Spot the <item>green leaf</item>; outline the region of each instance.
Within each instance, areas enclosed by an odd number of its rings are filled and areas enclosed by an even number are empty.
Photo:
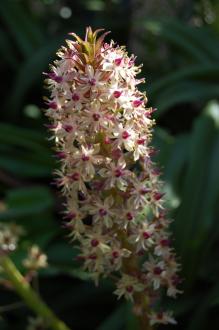
[[[46,70],[48,72],[48,65],[51,60],[51,57],[54,57],[54,54],[64,37],[59,37],[48,42],[40,48],[39,48],[21,65],[15,78],[13,84],[11,91],[10,97],[6,105],[7,108],[10,109],[10,116],[14,116],[19,110],[22,105],[24,98],[26,94],[33,85],[34,83],[38,82],[43,81],[43,77],[42,72]]]
[[[6,197],[6,201],[7,209],[3,212],[0,213],[0,219],[19,218],[17,217],[29,216],[33,214],[38,214],[47,210],[53,206],[54,201],[50,191],[48,188],[41,186],[34,187],[18,188],[9,191]]]
[[[9,329],[5,320],[0,316],[0,329],[3,330],[8,330]]]
[[[24,239],[33,243],[38,244],[42,247],[46,245],[55,235],[57,235],[59,229],[58,225],[54,220],[52,216],[52,212],[54,205],[54,200],[52,195],[49,189],[45,187],[41,186],[30,186],[32,187],[19,188],[10,190],[7,194],[5,199],[5,203],[7,207],[6,210],[0,213],[0,221],[13,221],[19,225],[23,226],[26,233]]]
[[[203,101],[218,97],[219,93],[217,78],[219,71],[218,63],[219,55],[219,51],[215,46],[219,40],[218,36],[213,33],[210,29],[204,28],[198,28],[186,25],[179,21],[170,19],[172,20],[158,19],[160,20],[148,20],[145,24],[146,30],[161,38],[169,44],[177,47],[179,51],[176,58],[178,59],[181,52],[188,55],[189,64],[185,61],[186,57],[183,54],[184,67],[176,71],[176,67],[172,73],[171,73],[160,79],[160,78],[148,88],[148,93],[152,99],[154,104],[158,109],[158,110],[154,117],[158,117],[170,108],[178,104],[197,101]],[[205,42],[203,42],[203,38],[205,38]]]
[[[200,249],[199,251],[199,255],[196,253],[198,248],[203,241],[197,233],[203,230],[205,226],[202,220],[202,206],[206,207],[205,195],[206,183],[208,179],[209,154],[211,150],[213,142],[215,138],[215,124],[213,118],[209,116],[205,111],[203,115],[196,120],[193,132],[191,138],[188,163],[188,167],[185,179],[181,198],[182,202],[177,212],[174,225],[175,229],[176,243],[183,259],[184,266],[184,270],[190,281],[193,280],[198,270],[199,261],[196,257],[200,257]],[[188,271],[190,275],[188,276]]]
[[[159,94],[164,89],[170,88],[177,84],[183,80],[192,79],[197,79],[205,81],[208,79],[217,79],[219,72],[219,67],[216,62],[212,64],[198,64],[186,66],[177,70],[156,81],[149,86],[148,87],[148,94],[153,98],[158,98]]]
[[[127,305],[123,304],[120,306],[105,320],[104,321],[97,329],[98,330],[120,330],[124,328],[124,318],[126,314],[126,306]]]
[[[6,62],[7,62],[10,67],[14,69],[15,68],[17,68],[17,60],[15,54],[14,47],[12,46],[10,41],[8,37],[1,28],[0,31],[0,51],[2,58]]]
[[[196,308],[197,304],[199,304],[200,300],[202,298],[202,294],[201,296],[200,292],[193,294],[188,294],[187,292],[183,292],[181,297],[177,301],[175,300],[173,301],[172,299],[170,302],[169,298],[167,303],[164,299],[163,305],[164,304],[165,305],[165,309],[168,310],[172,310],[174,314],[174,316],[178,318],[178,317],[183,316]]]
[[[211,232],[218,232],[219,227],[217,223],[216,208],[219,198],[219,156],[218,152],[219,148],[219,104],[213,101],[208,104],[205,110],[206,116],[212,120],[214,124],[214,128],[212,131],[214,135],[214,138],[211,146],[209,146],[207,161],[206,175],[204,184],[204,188],[202,192],[202,202],[199,207],[199,220],[201,225],[196,228],[195,234],[196,248],[194,252],[196,258],[200,255],[200,250],[203,245],[205,253],[209,250],[210,246],[214,244],[219,235],[212,235],[212,238],[209,243],[209,236]],[[208,243],[206,247],[206,242]]]
[[[31,155],[31,153],[18,152],[18,151],[14,152],[14,149],[8,149],[6,154],[5,150],[4,153],[0,158],[0,167],[9,173],[15,175],[19,177],[32,178],[37,178],[50,177],[52,169],[52,161],[48,157],[44,158],[39,155]],[[0,152],[2,152],[1,147]]]
[[[217,283],[209,292],[206,296],[203,296],[198,305],[196,309],[195,309],[188,327],[188,330],[204,330],[208,328],[208,320],[207,316],[209,311],[212,306],[212,302],[215,302],[216,297],[218,297],[219,291],[219,284]]]
[[[48,148],[46,144],[46,137],[41,133],[32,129],[28,129],[23,127],[21,128],[17,126],[8,124],[0,123],[0,143],[3,144],[8,144],[13,146],[17,146],[18,145],[22,147],[28,148],[34,152],[40,152],[45,154],[48,153]]]
[[[190,39],[192,44],[201,52],[202,52],[209,61],[216,61],[215,63],[218,61],[219,57],[219,51],[217,47],[215,47],[219,40],[218,36],[211,28],[207,26],[197,27],[186,25],[179,21],[174,21],[172,25],[172,21],[169,26],[173,28],[177,26],[177,31],[181,31],[186,34],[189,39]]]
[[[1,154],[0,159],[0,164],[1,168],[8,172],[18,176],[25,177],[39,177],[50,176],[54,163],[51,152],[47,144],[46,137],[42,134],[36,131],[15,126],[14,125],[0,124],[0,150]]]
[[[156,36],[160,36],[164,40],[175,46],[178,50],[185,53],[189,55],[190,58],[201,63],[205,63],[209,61],[208,57],[205,51],[200,48],[199,44],[197,45],[194,41],[194,37],[193,32],[196,29],[191,27],[189,29],[180,23],[181,22],[170,20],[167,21],[163,20],[148,20],[144,25],[146,30],[152,33]]]
[[[214,83],[210,83],[197,81],[180,81],[175,85],[165,88],[162,91],[157,97],[157,101],[155,105],[158,109],[157,116],[159,116],[169,109],[175,105],[183,103],[198,101],[204,101],[210,99],[219,97],[219,88],[218,84]]]
[[[181,189],[180,189],[182,184],[181,179],[186,162],[187,164],[189,150],[189,146],[190,142],[189,139],[189,135],[185,134],[181,135],[179,135],[175,140],[174,144],[172,146],[171,151],[165,165],[164,166],[164,175],[165,181],[169,182],[171,185],[174,191],[179,194],[181,193]]]
[[[160,127],[156,126],[154,131],[153,138],[153,146],[159,151],[157,156],[156,159],[157,162],[163,164],[161,165],[166,164],[167,160],[168,161],[174,141],[175,141],[173,136],[172,136],[166,131]]]
[[[14,39],[23,55],[27,57],[31,55],[36,47],[37,47],[43,42],[44,38],[42,31],[40,30],[40,26],[35,22],[32,14],[27,12],[23,7],[22,3],[17,1],[7,1],[5,2],[0,2],[0,15],[2,19],[5,23],[9,29],[11,34],[14,38]]]
[[[76,259],[77,255],[78,255],[79,251],[78,249],[72,246],[66,241],[62,241],[62,239],[58,239],[60,240],[56,242],[52,242],[48,247],[46,252],[48,257],[49,267],[43,271],[43,275],[44,274],[48,275],[61,274],[65,273],[81,280],[88,280],[90,279],[90,275],[89,273],[82,270],[82,268],[79,268],[79,264]]]

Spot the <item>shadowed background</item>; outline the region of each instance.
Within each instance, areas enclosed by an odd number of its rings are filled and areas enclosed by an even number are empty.
[[[65,0],[10,0],[0,2],[0,35],[1,103],[0,144],[0,221],[14,221],[24,226],[26,233],[19,248],[12,256],[19,268],[27,246],[36,242],[48,255],[49,267],[40,273],[39,282],[40,292],[48,304],[75,330],[138,330],[136,322],[130,311],[130,306],[112,295],[112,284],[104,280],[98,288],[89,282],[76,259],[77,251],[68,244],[67,233],[61,227],[62,198],[51,184],[53,169],[57,166],[45,126],[46,122],[42,112],[43,104],[42,97],[45,93],[42,72],[48,71],[48,66],[55,57],[56,50],[63,44],[68,32],[74,31],[83,37],[87,25],[112,31],[110,36],[120,44],[127,45],[128,51],[137,55],[137,63],[144,63],[142,76],[146,77],[146,84],[140,88],[146,89],[150,105],[158,109],[155,115],[157,123],[154,133],[154,144],[160,151],[156,159],[162,168],[166,194],[171,217],[175,219],[172,228],[174,235],[173,241],[182,264],[182,287],[184,294],[174,301],[164,300],[163,305],[174,310],[178,323],[176,327],[166,326],[158,329],[197,330],[217,329],[219,322],[219,264],[218,260],[219,240],[219,80],[219,6],[218,0],[105,0]],[[0,330],[21,330],[25,329],[30,312],[24,305],[5,313],[0,307]],[[8,290],[0,289],[0,306],[18,301],[18,297]]]

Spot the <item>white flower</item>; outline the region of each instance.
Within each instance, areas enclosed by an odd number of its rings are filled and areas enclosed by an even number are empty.
[[[79,81],[82,84],[84,84],[84,87],[80,87],[82,88],[84,93],[88,92],[90,90],[94,92],[98,91],[98,88],[101,88],[104,84],[104,83],[101,78],[102,76],[102,72],[98,70],[96,72],[94,69],[91,65],[86,65],[85,68],[85,74],[82,76],[81,74]]]
[[[119,296],[117,297],[120,298],[123,296],[128,300],[134,301],[133,300],[133,294],[136,292],[140,292],[144,290],[144,286],[134,277],[130,276],[126,274],[123,274],[122,278],[119,280],[117,284],[117,288],[114,293]]]
[[[27,268],[34,271],[39,269],[40,268],[45,268],[47,265],[47,256],[43,253],[42,252],[38,246],[34,245],[29,249],[27,259],[26,257],[23,261],[23,265]]]
[[[113,130],[113,135],[116,139],[113,144],[115,148],[124,146],[124,148],[128,151],[133,151],[135,143],[135,140],[136,134],[132,127],[133,126],[127,125],[128,126],[123,126],[123,124],[119,123]]]
[[[69,88],[66,94],[66,98],[68,101],[66,105],[65,106],[65,110],[67,113],[71,113],[76,110],[76,111],[80,111],[82,109],[83,105],[84,101],[85,103],[85,98],[82,90],[76,89],[71,89]]]
[[[148,280],[150,280],[153,286],[154,290],[156,290],[160,288],[162,281],[163,283],[163,279],[162,275],[164,274],[164,262],[162,261],[158,261],[158,262],[151,257],[150,260],[145,262],[143,266],[147,271],[147,276]]]
[[[110,271],[118,271],[121,269],[123,262],[123,258],[127,258],[131,255],[131,251],[127,249],[123,248],[121,248],[121,244],[117,241],[114,241],[111,246],[111,250],[107,253],[108,261],[108,266]]]
[[[140,207],[146,206],[149,202],[149,193],[151,192],[151,188],[147,186],[148,183],[143,181],[143,182],[137,180],[137,178],[134,178],[136,179],[132,181],[133,185],[130,192],[131,197],[130,198],[130,203],[133,203],[134,208],[137,209]]]
[[[116,221],[117,220],[118,225],[122,228],[129,229],[132,225],[134,221],[135,223],[135,218],[137,214],[136,210],[134,210],[133,206],[130,202],[130,200],[126,200],[128,201],[122,206],[118,208],[120,209],[116,212],[115,210],[115,214],[117,215]]]
[[[72,163],[74,163],[74,166],[78,166],[80,168],[80,172],[85,181],[89,181],[94,177],[95,173],[95,169],[94,165],[100,163],[102,159],[102,157],[98,155],[100,148],[99,144],[92,145],[94,146],[81,145],[80,149],[78,149],[74,152],[73,157]]]
[[[105,185],[106,188],[112,188],[116,187],[120,190],[125,191],[128,185],[128,179],[131,173],[127,170],[125,170],[126,166],[126,161],[122,158],[120,158],[117,163],[117,164],[112,161],[107,166],[107,168],[104,168],[99,171],[99,173],[102,177],[106,178]]]
[[[17,246],[19,238],[24,234],[24,231],[22,227],[15,224],[14,223],[10,224],[5,223],[1,223],[0,226],[0,253],[1,251],[1,250],[5,252],[10,252],[15,250]]]
[[[110,120],[107,113],[105,109],[102,109],[101,105],[99,101],[91,102],[88,109],[84,109],[83,113],[83,117],[82,126],[86,128],[88,128],[96,133],[97,133],[110,125]]]
[[[168,311],[166,312],[152,312],[148,315],[150,319],[150,323],[153,327],[154,324],[175,324],[177,323],[173,317],[172,316],[172,312]]]
[[[129,240],[131,243],[136,245],[136,251],[138,252],[143,249],[143,250],[147,250],[153,246],[154,244],[154,240],[153,236],[155,229],[155,225],[153,224],[149,224],[145,221],[144,223],[137,224],[132,225],[131,228],[132,233],[129,237]]]
[[[106,197],[104,201],[102,201],[99,199],[95,199],[93,204],[89,205],[90,206],[85,206],[89,213],[93,215],[93,219],[94,223],[98,223],[98,222],[102,223],[107,227],[112,227],[113,223],[113,218],[114,214],[111,210],[113,203],[114,205],[114,200],[112,196],[111,195],[107,197]]]
[[[166,258],[171,254],[172,250],[170,247],[170,241],[168,237],[164,237],[160,238],[158,235],[158,238],[156,240],[156,246],[154,250],[155,255],[160,256],[164,256]]]

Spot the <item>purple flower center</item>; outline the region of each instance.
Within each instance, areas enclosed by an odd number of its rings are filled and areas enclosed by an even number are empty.
[[[73,128],[72,125],[66,124],[64,125],[63,126],[64,130],[69,133],[72,132]]]
[[[115,61],[114,61],[117,66],[119,66],[120,65],[122,61],[122,57],[118,58],[116,58]]]
[[[93,86],[96,84],[96,80],[97,79],[93,78],[89,80],[90,85]]]
[[[123,173],[122,174],[122,170],[118,168],[118,169],[115,170],[115,177],[121,177]]]
[[[166,247],[168,247],[170,244],[170,240],[168,239],[162,239],[160,242],[161,246]]]
[[[91,158],[87,155],[82,155],[81,159],[84,161],[87,161]]]
[[[130,222],[133,218],[133,214],[132,216],[131,212],[128,212],[126,215],[127,218]]]
[[[119,252],[117,251],[113,251],[112,254],[113,258],[115,258],[115,259],[119,257]]]
[[[127,132],[129,131],[124,131],[122,134],[122,138],[125,139],[126,139],[131,135]]]
[[[126,291],[130,293],[133,292],[133,286],[132,285],[128,285],[127,287],[126,285]]]
[[[134,100],[133,102],[133,106],[136,107],[140,106],[143,102],[142,100]]]
[[[71,220],[75,219],[77,214],[74,212],[70,212],[66,214],[65,218]]]
[[[139,145],[143,145],[145,141],[145,139],[141,138],[137,140],[137,144]]]
[[[97,239],[93,239],[92,241],[91,239],[91,246],[93,247],[97,247],[99,245],[99,241]]]
[[[61,83],[63,81],[63,77],[59,76],[56,76],[54,80],[58,83]]]
[[[63,77],[61,76],[56,75],[54,72],[50,72],[49,74],[48,72],[48,77],[53,80],[57,82],[57,83],[61,83],[63,81]]]
[[[103,208],[99,209],[99,215],[102,216],[102,217],[107,215],[107,211]]]
[[[113,95],[114,95],[115,98],[119,98],[121,96],[122,92],[120,91],[114,91]]]
[[[89,259],[94,260],[98,259],[96,258],[98,257],[94,254],[90,254],[92,255],[89,255]]]
[[[80,174],[78,172],[76,172],[74,173],[69,177],[74,181],[78,181],[80,177]]]
[[[57,103],[53,101],[48,103],[49,108],[56,110],[57,108]]]
[[[160,169],[158,168],[154,168],[152,171],[153,175],[158,175],[158,177],[161,173]]]
[[[57,158],[61,159],[65,159],[66,157],[66,153],[62,151],[56,153]]]
[[[151,235],[147,232],[145,232],[147,231],[143,232],[143,236],[145,240],[146,239],[150,238]]]
[[[78,101],[80,98],[78,94],[74,93],[72,96],[72,100],[74,101]]]
[[[92,115],[94,116],[93,117],[94,121],[99,121],[100,117],[100,115],[96,113]]]
[[[154,267],[153,273],[156,275],[160,275],[162,273],[162,269],[158,266]]]
[[[161,199],[164,195],[164,193],[159,192],[155,192],[154,195],[154,199],[157,201]]]

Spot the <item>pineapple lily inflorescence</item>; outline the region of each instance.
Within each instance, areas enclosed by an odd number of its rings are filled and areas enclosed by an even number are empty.
[[[55,140],[57,155],[61,162],[61,169],[56,171],[57,183],[65,197],[65,218],[71,240],[77,242],[80,248],[79,259],[83,261],[85,269],[89,271],[97,284],[100,277],[112,276],[116,286],[115,294],[133,302],[133,309],[141,321],[142,329],[146,329],[155,323],[176,323],[169,312],[155,309],[161,293],[166,292],[168,296],[175,297],[178,292],[177,287],[179,266],[175,258],[174,250],[170,246],[170,235],[168,228],[170,222],[166,217],[163,201],[162,185],[159,179],[160,172],[151,159],[155,151],[150,145],[152,129],[154,121],[151,117],[154,109],[146,107],[147,100],[146,95],[137,89],[137,85],[143,82],[143,79],[137,79],[136,75],[140,72],[140,67],[135,65],[135,56],[129,57],[124,47],[120,47],[113,42],[105,43],[104,38],[107,33],[97,36],[101,30],[94,31],[89,27],[84,41],[72,32],[75,41],[67,40],[67,46],[61,48],[58,52],[59,59],[55,61],[47,75],[46,82],[50,92],[50,97],[46,99],[48,106],[46,114],[51,121],[49,128]]]

